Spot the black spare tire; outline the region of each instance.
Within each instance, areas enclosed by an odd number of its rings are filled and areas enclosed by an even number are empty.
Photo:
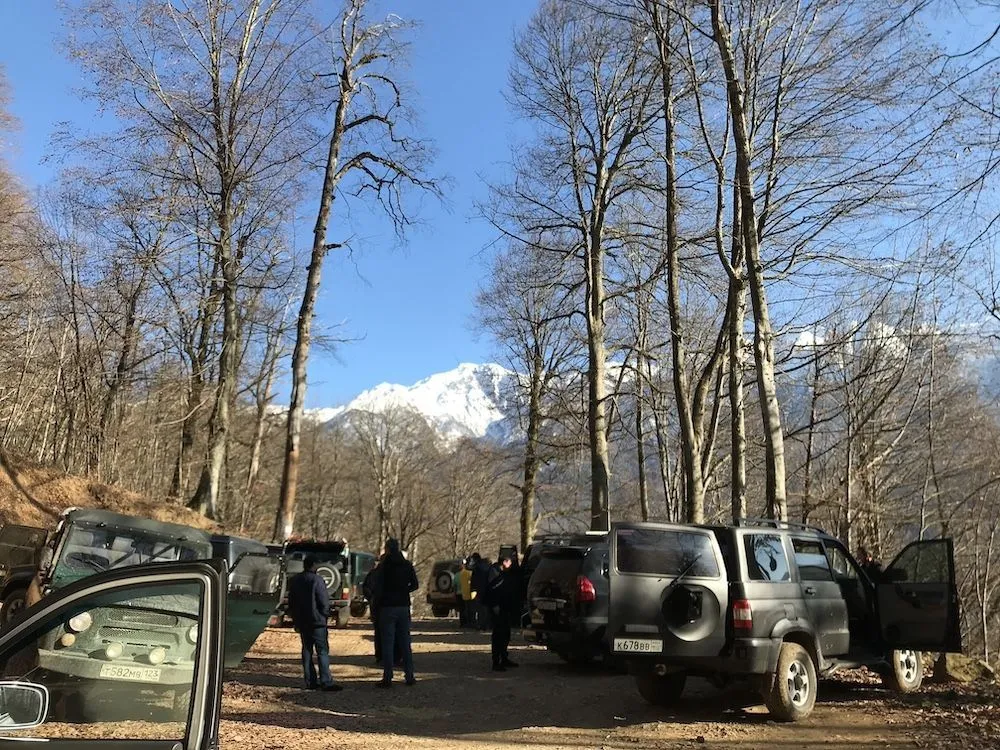
[[[451,593],[453,586],[453,578],[451,573],[447,571],[442,571],[437,576],[435,580],[435,584],[438,591],[442,593]]]

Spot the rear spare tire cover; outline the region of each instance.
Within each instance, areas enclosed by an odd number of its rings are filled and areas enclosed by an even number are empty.
[[[723,613],[718,599],[710,589],[694,584],[678,584],[671,589],[668,585],[661,603],[661,612],[667,630],[681,641],[698,642],[712,635],[722,623]]]
[[[328,591],[333,591],[339,589],[341,585],[341,574],[339,569],[334,563],[321,563],[315,567],[316,574],[322,579]]]
[[[437,575],[436,580],[436,586],[438,591],[444,593],[450,593],[453,585],[453,579],[451,573],[444,571]]]

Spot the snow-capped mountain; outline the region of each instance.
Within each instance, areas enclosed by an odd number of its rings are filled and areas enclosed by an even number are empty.
[[[464,437],[487,438],[505,443],[510,437],[516,424],[515,394],[516,374],[497,364],[478,364],[464,363],[452,370],[432,375],[411,386],[383,383],[363,392],[345,406],[307,410],[308,416],[323,423],[336,423],[351,411],[379,412],[394,407],[410,408],[420,413],[445,440],[456,440]]]

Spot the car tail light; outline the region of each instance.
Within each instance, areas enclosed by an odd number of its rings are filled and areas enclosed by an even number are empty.
[[[748,632],[752,630],[752,609],[749,601],[745,599],[741,599],[733,601],[733,626],[735,630]]]
[[[596,590],[591,580],[581,573],[577,578],[576,601],[580,603],[596,601]]]
[[[342,595],[341,599],[346,601],[350,599],[350,589],[345,587],[342,591]]]

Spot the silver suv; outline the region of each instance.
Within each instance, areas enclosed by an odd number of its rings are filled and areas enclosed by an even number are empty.
[[[838,539],[815,527],[756,519],[725,527],[654,523],[615,523],[611,530],[610,593],[608,638],[611,651],[628,662],[641,695],[652,704],[669,705],[679,698],[688,675],[702,676],[722,687],[738,679],[751,682],[776,720],[801,721],[813,711],[818,680],[839,670],[867,666],[878,670],[888,685],[905,693],[920,688],[923,672],[921,651],[961,652],[958,600],[951,539],[922,540],[908,544],[886,570],[876,575],[864,571]]]

